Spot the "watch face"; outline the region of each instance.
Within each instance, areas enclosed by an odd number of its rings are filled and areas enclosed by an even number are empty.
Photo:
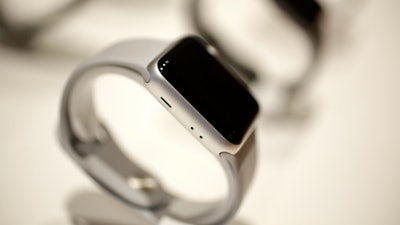
[[[160,72],[171,85],[225,138],[225,139],[234,144],[240,144],[247,130],[251,124],[258,111],[258,105],[256,101],[243,85],[220,63],[208,52],[202,41],[194,37],[190,37],[182,40],[159,60],[157,65]]]

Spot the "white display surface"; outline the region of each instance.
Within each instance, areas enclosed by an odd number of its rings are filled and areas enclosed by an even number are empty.
[[[230,225],[291,225],[400,224],[400,194],[400,87],[400,50],[399,1],[365,0],[361,6],[354,8],[355,12],[337,11],[329,33],[329,46],[320,69],[319,76],[310,90],[311,115],[301,123],[277,123],[262,116],[258,132],[259,158],[256,177],[235,219]],[[122,39],[134,37],[146,37],[172,39],[190,31],[186,17],[185,1],[177,0],[164,1],[153,0],[149,1],[92,1],[38,38],[39,51],[29,52],[20,51],[0,45],[0,225],[71,225],[70,214],[90,218],[93,224],[144,224],[145,212],[135,212],[111,198],[87,177],[65,153],[58,143],[56,134],[60,99],[64,85],[70,73],[78,63],[108,45]],[[114,133],[127,153],[138,158],[155,171],[168,187],[180,193],[200,199],[212,199],[223,194],[225,186],[222,173],[214,160],[154,99],[137,85],[122,79],[106,77],[99,82],[96,97],[101,113],[114,129]],[[281,27],[278,31],[269,24],[260,34],[291,35],[295,33],[290,25],[286,31]],[[306,53],[304,39],[293,37],[291,46],[297,46]],[[280,48],[267,49],[266,58],[273,57],[275,50],[281,58]],[[165,225],[181,224],[164,217],[160,224]],[[261,103],[265,102],[260,89],[254,89]],[[275,66],[285,66],[280,57],[280,61]],[[262,72],[266,65],[259,65]],[[281,15],[276,18],[282,22]],[[230,8],[229,14],[236,8]]]

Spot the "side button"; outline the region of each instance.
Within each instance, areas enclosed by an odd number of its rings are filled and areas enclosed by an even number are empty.
[[[162,97],[160,97],[163,102],[170,108],[172,108],[172,106]]]

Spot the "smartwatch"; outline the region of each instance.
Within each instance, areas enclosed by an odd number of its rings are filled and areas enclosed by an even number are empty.
[[[256,150],[255,131],[259,105],[239,76],[219,59],[215,50],[203,40],[195,36],[188,36],[170,44],[155,40],[133,40],[123,41],[112,46],[78,66],[72,74],[67,83],[62,96],[59,135],[62,146],[80,167],[102,187],[121,200],[134,207],[151,210],[180,221],[192,224],[224,224],[231,220],[237,211],[253,176],[256,164]],[[184,199],[166,190],[154,176],[140,167],[132,158],[128,158],[118,146],[107,127],[96,115],[92,95],[93,83],[99,76],[111,73],[121,75],[134,80],[139,83],[146,89],[213,155],[217,158],[223,169],[228,183],[227,195],[214,202],[198,202]]]

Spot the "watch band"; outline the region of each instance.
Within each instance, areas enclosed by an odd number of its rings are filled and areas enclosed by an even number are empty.
[[[109,48],[82,64],[74,71],[65,88],[61,105],[61,114],[59,130],[60,143],[69,154],[97,183],[120,199],[135,207],[153,210],[163,216],[169,216],[184,222],[196,224],[223,224],[229,221],[237,211],[253,176],[256,163],[255,136],[254,130],[245,142],[239,152],[234,155],[223,151],[217,156],[223,168],[228,181],[228,194],[220,201],[205,203],[188,201],[170,193],[161,186],[156,177],[139,167],[132,159],[128,159],[115,142],[107,129],[97,118],[92,100],[92,84],[96,78],[106,73],[116,73],[132,79],[143,85],[150,80],[150,76],[146,66],[169,46],[163,42],[152,40],[133,40],[119,43]]]

